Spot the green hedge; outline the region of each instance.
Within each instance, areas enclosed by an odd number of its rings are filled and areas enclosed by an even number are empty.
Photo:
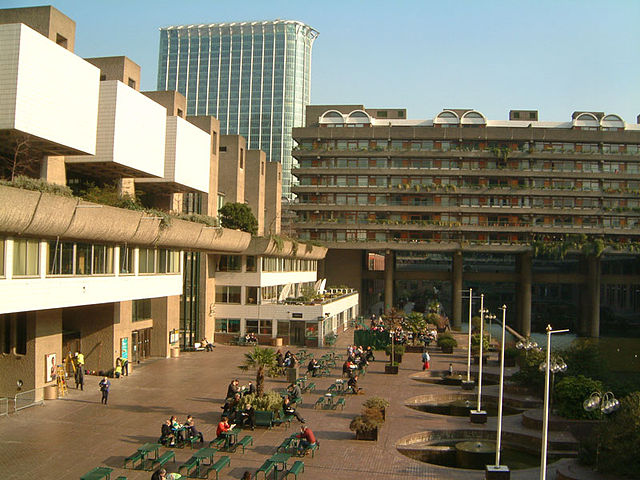
[[[359,346],[363,346],[365,348],[369,346],[375,350],[383,350],[390,343],[389,332],[384,332],[369,330],[356,330],[354,333],[354,343]]]
[[[596,419],[600,418],[600,411],[588,412],[583,409],[583,402],[595,391],[603,392],[603,385],[601,382],[582,375],[576,376],[566,376],[556,383],[554,390],[554,406],[557,414],[565,418],[572,419]]]

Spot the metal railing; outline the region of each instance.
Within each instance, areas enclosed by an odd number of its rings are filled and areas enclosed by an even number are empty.
[[[7,415],[8,415],[8,408],[9,401],[8,403],[8,398],[4,397],[0,399],[0,416]]]
[[[34,389],[19,393],[15,395],[15,410],[16,412],[22,409],[37,405],[44,405],[44,387]]]

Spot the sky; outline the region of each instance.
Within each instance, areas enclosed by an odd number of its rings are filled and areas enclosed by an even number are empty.
[[[76,54],[85,57],[126,55],[142,67],[142,90],[156,90],[159,28],[172,25],[282,19],[302,21],[320,32],[312,53],[312,104],[363,104],[367,108],[406,108],[408,119],[430,119],[445,108],[475,108],[491,119],[507,119],[509,109],[538,109],[542,121],[568,121],[575,110],[600,111],[619,114],[629,123],[635,123],[640,110],[640,0],[389,0],[385,1],[369,0],[234,0],[53,0],[51,4],[76,21]],[[42,1],[0,0],[2,8],[47,4]]]

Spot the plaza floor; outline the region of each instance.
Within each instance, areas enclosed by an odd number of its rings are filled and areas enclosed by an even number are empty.
[[[161,423],[172,414],[183,420],[187,414],[193,415],[207,442],[213,438],[229,380],[238,377],[243,385],[255,375],[238,370],[247,347],[217,345],[213,352],[183,353],[179,358],[150,360],[136,367],[129,377],[113,380],[108,406],[100,405],[99,377],[86,377],[85,391],[71,389],[65,398],[27,409],[0,419],[0,475],[4,480],[33,479],[76,479],[96,466],[107,466],[114,469],[111,478],[123,475],[133,480],[151,478],[150,472],[122,469],[123,459],[144,443],[158,440]],[[411,478],[430,479],[484,479],[484,472],[443,468],[419,462],[403,456],[395,449],[398,439],[417,432],[438,429],[477,428],[495,430],[495,419],[489,419],[488,425],[471,427],[468,419],[423,413],[406,407],[403,402],[410,397],[440,392],[459,393],[460,387],[434,385],[413,380],[410,376],[421,373],[420,354],[406,353],[398,375],[384,375],[384,353],[378,352],[377,361],[371,363],[367,375],[359,380],[366,395],[348,396],[344,410],[315,410],[312,405],[341,374],[341,364],[329,376],[316,379],[317,392],[305,394],[300,412],[315,433],[321,445],[314,458],[305,457],[303,479],[358,479],[385,480]],[[220,473],[220,478],[240,478],[246,470],[254,472],[298,426],[295,420],[288,431],[282,426],[267,430],[259,427],[251,433],[255,443],[244,453],[230,453],[231,465]],[[360,412],[363,400],[372,395],[380,395],[391,402],[377,442],[356,441],[349,427],[350,420]],[[445,371],[451,361],[457,371],[466,368],[466,352],[451,356],[433,352],[432,369]],[[194,451],[187,448],[175,450],[177,464],[167,463],[169,471],[177,471],[177,466],[188,459]],[[539,469],[512,471],[511,479],[521,480],[538,479]],[[341,354],[352,339],[352,331],[341,333],[335,347]],[[266,388],[285,388],[286,380],[268,378]],[[555,478],[555,464],[549,468],[549,478]]]

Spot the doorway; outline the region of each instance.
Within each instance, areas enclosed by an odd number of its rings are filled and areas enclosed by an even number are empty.
[[[305,346],[305,321],[290,321],[290,344],[298,346]]]
[[[62,347],[62,359],[67,376],[73,377],[75,369],[72,363],[75,353],[81,351],[80,344],[81,335],[80,332],[74,331],[72,332],[63,332]]]
[[[130,362],[138,363],[145,360],[146,358],[150,357],[151,343],[151,332],[152,328],[148,328],[144,329],[131,331],[131,343]]]

